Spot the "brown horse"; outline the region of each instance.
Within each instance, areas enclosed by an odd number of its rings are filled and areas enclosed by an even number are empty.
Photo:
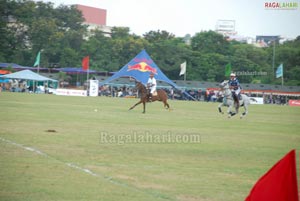
[[[142,103],[143,103],[143,113],[145,113],[145,108],[146,102],[149,102],[148,93],[146,87],[140,82],[136,82],[136,88],[141,97],[140,96],[140,101],[134,105],[128,110],[130,110],[134,109],[136,106]],[[162,101],[164,103],[164,107],[167,109],[170,109],[168,102],[167,104],[167,99],[168,97],[165,91],[161,89],[157,90],[157,95],[153,94],[152,98],[152,102],[157,101]]]

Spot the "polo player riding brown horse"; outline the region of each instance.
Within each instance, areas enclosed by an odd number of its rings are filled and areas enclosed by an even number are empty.
[[[134,105],[128,110],[130,110],[134,109],[136,106],[142,103],[143,103],[143,113],[145,113],[145,108],[146,102],[149,102],[149,97],[147,88],[140,82],[136,82],[136,90],[137,88],[139,95],[140,93],[140,101]],[[166,92],[164,90],[160,89],[159,88],[156,92],[156,93],[157,94],[153,93],[151,98],[151,102],[157,101],[161,101],[164,103],[164,107],[167,109],[170,109],[170,107],[168,103],[167,102],[168,97]]]

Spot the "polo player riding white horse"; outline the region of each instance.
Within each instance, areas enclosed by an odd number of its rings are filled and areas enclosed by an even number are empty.
[[[236,103],[237,106],[241,105],[239,103],[239,99],[241,90],[241,86],[238,79],[237,80],[236,74],[232,73],[230,75],[229,85],[232,92],[232,94],[233,98]]]
[[[239,101],[239,105],[237,105],[233,99],[232,92],[229,85],[229,81],[228,80],[224,80],[220,85],[221,90],[224,96],[223,101],[223,102],[219,104],[218,108],[219,112],[223,114],[221,107],[223,106],[227,106],[228,108],[227,113],[229,118],[234,115],[238,114],[239,110],[239,106],[244,106],[244,110],[246,110],[241,114],[240,118],[243,118],[248,112],[248,107],[250,104],[250,100],[251,100],[255,102],[257,101],[255,99],[244,94],[241,94],[241,101]],[[235,110],[233,113],[231,110],[233,107]]]

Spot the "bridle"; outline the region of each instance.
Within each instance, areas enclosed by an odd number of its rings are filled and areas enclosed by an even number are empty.
[[[147,90],[145,86],[140,82],[137,82],[136,85],[136,87],[140,94],[147,94]]]

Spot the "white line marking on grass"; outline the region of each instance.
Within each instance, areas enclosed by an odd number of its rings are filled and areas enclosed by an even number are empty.
[[[25,145],[19,144],[14,142],[0,137],[1,140],[5,142],[16,146],[24,149],[35,153],[39,155],[44,155],[42,156],[48,157],[48,155],[36,149],[29,147],[23,146]]]
[[[90,170],[88,169],[82,168],[74,164],[70,163],[65,163],[66,165],[75,169],[77,169],[87,173],[94,176],[98,176],[98,175],[94,173]]]
[[[10,140],[5,139],[1,137],[0,136],[0,140],[9,144],[16,146],[25,150],[33,152],[37,154],[60,162],[65,165],[74,169],[76,169],[82,172],[84,172],[88,174],[105,180],[115,185],[123,187],[136,191],[140,192],[165,200],[173,200],[173,199],[165,195],[158,192],[155,192],[145,191],[134,186],[128,185],[127,183],[116,180],[111,177],[105,175],[99,174],[97,174],[88,169],[84,168],[81,167],[72,163],[68,163],[55,158],[50,156],[47,154],[37,149],[30,147],[25,146],[21,144],[19,144]]]

